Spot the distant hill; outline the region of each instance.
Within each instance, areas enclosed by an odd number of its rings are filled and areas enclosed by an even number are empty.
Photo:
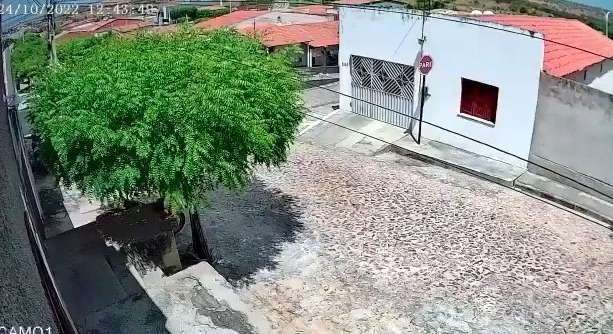
[[[604,18],[606,11],[605,9],[590,6],[563,0],[431,0],[432,9],[448,9],[460,12],[470,12],[474,10],[478,10],[483,11],[488,10],[498,14],[509,14],[528,15],[552,17],[559,17],[571,19],[576,19],[587,24],[598,31],[605,32],[605,23]],[[412,8],[417,8],[417,0],[407,0],[408,6]],[[613,15],[611,19],[613,22]]]

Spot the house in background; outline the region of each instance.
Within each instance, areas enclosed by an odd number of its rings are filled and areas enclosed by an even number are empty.
[[[613,57],[613,41],[578,21],[558,18],[488,15],[473,17],[462,17],[431,13],[424,17],[422,12],[409,10],[388,11],[371,8],[339,7],[340,25],[340,108],[404,128],[414,136],[418,137],[421,114],[421,135],[425,138],[510,164],[576,187],[568,178],[580,181],[601,192],[595,193],[586,187],[581,190],[603,199],[602,193],[613,195],[613,174],[609,171],[613,162],[613,106],[611,61],[602,57]],[[421,55],[431,55],[433,67],[425,77],[418,71]]]
[[[275,24],[284,25],[317,23],[335,21],[335,13],[324,13],[324,8],[320,6],[314,7],[283,8],[274,10],[239,10],[195,24],[196,28],[208,29],[212,29],[224,27],[232,27],[237,29],[254,28]],[[309,13],[312,9],[316,13]],[[333,10],[331,6],[326,9]]]
[[[249,27],[238,30],[242,33],[247,34],[256,34],[269,49],[274,52],[276,48],[292,45],[298,45],[302,48],[302,53],[298,60],[298,66],[313,69],[318,69],[324,73],[338,72],[338,59],[339,41],[338,20],[318,23],[283,25],[271,25],[256,27],[255,31]]]
[[[519,28],[502,26],[496,23],[474,21],[482,26],[465,23],[469,19],[430,14],[423,27],[423,53],[433,57],[433,68],[427,76],[427,96],[424,102],[421,136],[525,168],[526,162],[426,123],[434,124],[492,145],[527,160],[529,155],[539,88],[540,73],[543,67],[544,43],[540,40],[532,37],[533,33]],[[419,128],[415,119],[419,119],[421,77],[417,68],[422,52],[422,13],[410,10],[387,11],[374,8],[340,7],[340,49],[339,56],[340,90],[345,96],[340,96],[340,108],[412,130],[417,137]],[[378,106],[360,101],[375,102]]]
[[[89,22],[74,25],[55,36],[57,42],[62,41],[77,37],[87,37],[92,36],[94,37],[99,36],[104,33],[119,29],[131,29],[126,27],[128,26],[133,28],[141,26],[140,28],[150,24],[140,19],[122,18],[113,18],[104,20]]]
[[[269,50],[273,51],[281,47],[292,45],[298,45],[303,53],[297,58],[297,66],[304,67],[316,72],[333,73],[338,72],[339,28],[337,12],[333,6],[323,5],[307,5],[309,6],[292,7],[270,10],[238,10],[194,25],[200,29],[234,28],[244,34],[258,36]]]
[[[544,67],[543,71],[551,76],[566,78],[589,86],[613,95],[613,60],[607,59],[601,56],[613,57],[613,42],[607,37],[580,21],[560,18],[550,18],[527,16],[494,16],[484,15],[475,18],[481,20],[498,23],[507,26],[512,26],[541,33],[545,39],[557,42],[561,44],[545,41]],[[590,51],[585,52],[574,48]]]

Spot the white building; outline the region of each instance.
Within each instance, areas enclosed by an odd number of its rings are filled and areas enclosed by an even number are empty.
[[[341,92],[354,97],[341,96],[340,108],[410,129],[416,137],[419,123],[409,117],[420,118],[420,90],[422,77],[417,69],[422,54],[430,55],[433,60],[433,67],[426,77],[427,96],[424,102],[421,136],[522,167],[528,164],[521,160],[529,157],[539,90],[541,71],[557,76],[563,76],[596,64],[593,57],[573,57],[570,51],[543,43],[544,34],[535,29],[524,29],[514,19],[527,17],[486,15],[478,19],[432,14],[423,21],[420,12],[405,10],[379,10],[374,8],[340,7],[339,11],[340,19],[340,48],[339,55]],[[574,21],[548,18],[531,18],[533,24],[545,19],[550,26],[553,21],[559,30]],[[519,159],[440,128],[447,129],[516,155]],[[612,45],[609,56],[613,56],[613,41],[598,40],[602,45]],[[590,29],[592,42],[599,33]],[[561,65],[556,63],[561,57],[567,57]],[[382,107],[377,107],[359,100],[371,102]],[[591,80],[598,85],[605,85],[596,80]],[[424,43],[422,52],[422,26]]]

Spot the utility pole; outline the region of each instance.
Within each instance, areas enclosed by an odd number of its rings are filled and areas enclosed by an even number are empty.
[[[612,11],[607,11],[605,15],[605,33],[606,37],[609,37],[608,30],[609,15],[611,12]]]
[[[50,61],[51,65],[57,65],[57,54],[55,40],[55,31],[56,27],[55,22],[55,0],[46,0],[47,21],[48,39],[48,48],[50,56]]]
[[[419,112],[419,119],[417,139],[413,135],[412,126],[406,131],[410,131],[411,135],[418,145],[421,141],[421,134],[423,118],[423,111],[425,102],[426,94],[426,77],[424,74],[420,74],[420,86],[419,93],[420,91]],[[421,10],[421,17],[422,21],[421,32],[421,37],[418,41],[420,48],[420,52],[419,56],[420,60],[424,55],[424,43],[426,42],[425,29],[425,21],[429,13],[431,7],[430,0],[418,0],[418,9]]]

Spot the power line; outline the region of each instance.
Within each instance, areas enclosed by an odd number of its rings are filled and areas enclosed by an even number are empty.
[[[554,203],[534,195],[504,184],[500,184],[501,186],[538,200],[542,202],[556,207],[583,219],[587,220],[609,229],[613,228],[591,217],[588,217],[565,207]],[[388,145],[395,145],[392,143],[365,133],[342,125],[311,114],[303,111],[300,111],[303,115],[311,117],[323,122],[345,129],[350,131],[382,142]],[[302,80],[297,78],[300,81],[312,87],[326,90],[352,98],[354,98],[350,95],[344,94],[320,85],[311,84]],[[613,199],[609,196],[593,188],[583,184],[570,178],[552,171],[562,177],[570,180],[591,190],[598,192],[608,198]],[[488,179],[479,174],[465,168],[464,173],[465,173],[483,180],[490,182]],[[226,58],[224,60],[234,61],[242,65],[249,65],[237,60]],[[438,126],[441,130],[453,132],[453,131]],[[534,165],[550,171],[551,170],[537,164]],[[137,33],[126,33],[129,35],[137,36]],[[370,102],[362,100],[364,102],[373,105],[377,105]],[[497,148],[495,148],[504,153],[511,154],[507,152]],[[529,162],[528,160],[522,159],[519,160]],[[468,137],[465,138],[475,140]],[[366,117],[375,120],[374,118]],[[430,125],[437,126],[432,124]]]
[[[606,193],[576,180],[545,166],[541,165],[492,145],[444,127],[431,122],[420,120],[424,123],[439,129],[495,150],[499,152],[515,158],[519,160],[538,167],[564,179],[567,179],[575,184],[595,192],[613,201],[613,197]],[[306,82],[298,78],[295,79],[309,86],[326,90],[334,93],[343,96],[395,113],[416,121],[420,121],[418,118],[375,103],[346,94],[329,88],[322,85],[318,85]],[[607,186],[613,187],[612,185],[602,180],[589,176],[590,178]],[[229,58],[222,59],[234,62],[246,66],[250,66],[238,60],[236,60]],[[268,72],[272,74],[280,74],[269,70]],[[374,120],[381,121],[371,117],[363,116]],[[137,35],[134,33],[127,33],[131,35]],[[198,35],[206,35],[204,32]]]
[[[427,13],[426,17],[428,18],[465,24],[506,32],[544,41],[567,47],[590,54],[604,58],[604,59],[613,60],[613,57],[605,56],[601,54],[565,43],[560,42],[543,37],[536,36],[537,31],[533,31],[521,28],[532,33],[530,35],[517,31],[509,30],[502,27],[498,27],[477,22],[475,21],[484,22],[484,21],[475,20],[470,16],[460,16],[461,18],[457,16],[448,15],[440,13],[432,13],[428,11],[422,11]],[[418,10],[401,10],[390,8],[378,7],[374,7],[366,5],[334,4],[334,6],[342,8],[355,8],[373,11],[396,13],[413,15],[418,16],[422,15],[413,12]],[[301,1],[294,2],[290,2],[293,4],[312,5],[313,3]],[[466,18],[471,19],[473,20],[466,20]],[[493,24],[497,22],[489,22]],[[433,17],[432,14],[436,14]]]
[[[432,126],[439,129],[464,138],[502,153],[544,169],[557,175],[571,180],[582,186],[589,188],[588,186],[573,180],[551,169],[539,165],[519,156],[492,145],[444,127],[431,122],[422,120],[421,122]],[[366,103],[371,105],[409,118],[413,120],[419,121],[419,117],[412,116],[377,104],[366,100],[354,97],[348,94],[342,93],[321,85],[317,85],[305,82],[309,86],[322,89],[353,99],[357,101]],[[597,179],[588,175],[589,177],[606,185],[613,187],[612,185],[602,180]],[[613,198],[606,194],[593,189],[599,193],[613,200]]]
[[[523,36],[548,42],[567,47],[590,54],[604,58],[604,59],[613,60],[613,57],[605,56],[601,54],[588,50],[568,44],[549,39],[544,37],[539,37],[534,34],[539,32],[521,28],[530,32],[530,35],[517,31],[510,30],[503,28],[476,22],[477,20],[466,20],[458,19],[457,16],[446,15],[441,13],[435,13],[435,16],[432,16],[432,13],[428,12],[427,18],[466,24],[501,31]],[[342,4],[338,4],[337,7],[354,8],[381,11],[395,13],[406,14],[410,11],[403,11],[386,8]],[[495,21],[490,23],[496,23]],[[472,17],[468,16],[469,19]]]
[[[514,187],[501,183],[497,183],[506,188],[538,200],[542,202],[553,206],[581,218],[597,224],[610,230],[613,230],[613,226],[598,220],[592,217],[586,216],[568,208],[527,192],[522,191]],[[329,121],[323,118],[315,116],[307,112],[301,111],[302,114],[318,120],[344,129],[384,143],[391,146],[395,144],[357,130],[350,128],[334,122]],[[462,169],[462,172],[485,181],[492,182],[480,174],[479,174],[468,169]]]
[[[499,184],[506,188],[535,199],[563,210],[576,216],[594,223],[609,229],[613,229],[613,228],[591,217],[586,216],[562,206],[546,200],[542,198],[515,188],[505,184]],[[394,144],[371,135],[325,119],[311,114],[307,112],[300,111],[303,115],[311,117],[323,122],[330,124],[379,141],[391,146]],[[313,87],[330,91],[340,95],[344,95],[353,98],[352,96],[338,92],[322,85],[317,85],[303,82]],[[483,180],[490,182],[487,178],[472,171],[464,168],[465,173]],[[586,185],[584,185],[572,179],[560,174],[563,177],[575,182],[580,185],[592,190],[597,191],[597,190]],[[226,58],[223,60],[228,60],[235,61],[242,65],[249,65],[237,60]],[[613,199],[606,194],[600,193],[608,198]],[[533,165],[546,169],[546,168],[537,164]],[[138,35],[135,33],[127,33],[130,35]],[[373,104],[369,101],[362,101],[366,103]],[[441,127],[442,130],[451,131]],[[502,152],[507,153],[506,151],[500,150]],[[375,120],[374,118],[366,117]],[[523,159],[522,160],[527,162],[527,160]],[[268,72],[272,73],[274,72],[270,71]]]

